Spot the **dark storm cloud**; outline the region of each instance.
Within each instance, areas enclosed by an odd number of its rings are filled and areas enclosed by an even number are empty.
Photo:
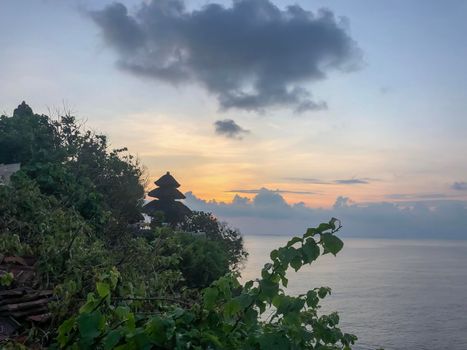
[[[306,228],[314,226],[333,217],[339,218],[344,226],[342,234],[351,236],[393,238],[450,238],[463,239],[467,238],[467,202],[460,200],[428,200],[397,203],[392,202],[364,203],[357,203],[352,201],[347,197],[338,197],[332,208],[309,208],[303,203],[288,204],[279,193],[263,188],[251,199],[235,195],[231,203],[202,200],[190,192],[186,193],[186,203],[191,209],[211,212],[222,219],[237,227],[245,234],[271,234],[294,235],[303,233]]]
[[[229,138],[234,138],[241,139],[243,134],[249,133],[249,131],[239,126],[234,120],[230,119],[225,119],[223,120],[217,120],[214,124],[215,128],[215,132],[219,135],[221,135],[225,136]]]
[[[451,185],[451,189],[458,191],[467,191],[467,182],[455,182]]]
[[[216,96],[222,109],[235,108],[253,111],[263,111],[269,107],[290,106],[297,112],[327,108],[326,102],[314,100],[305,84],[326,78],[331,70],[351,71],[361,64],[360,50],[346,30],[346,21],[338,20],[330,10],[320,10],[315,14],[296,5],[281,9],[268,0],[236,0],[228,7],[213,3],[189,12],[181,0],[154,0],[142,3],[137,13],[129,14],[126,7],[118,2],[96,12],[91,12],[91,16],[101,29],[106,43],[119,53],[119,67],[135,74],[176,84],[188,82],[199,83]]]
[[[144,34],[136,20],[129,16],[127,9],[122,3],[115,3],[114,4],[107,6],[104,11],[96,12],[92,12],[92,18],[100,25],[103,30],[104,39],[108,42],[115,46],[116,49],[122,52],[130,52],[137,49],[144,44],[145,38]]]

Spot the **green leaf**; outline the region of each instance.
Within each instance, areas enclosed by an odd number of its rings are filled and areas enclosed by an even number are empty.
[[[248,308],[245,312],[244,320],[246,324],[252,325],[256,324],[258,319],[258,312],[253,308]]]
[[[203,333],[203,338],[204,338],[210,342],[217,348],[221,348],[223,347],[221,342],[220,341],[218,337],[210,333]]]
[[[134,332],[136,328],[136,322],[134,314],[130,312],[128,315],[126,325],[127,329],[131,332]]]
[[[299,242],[302,242],[302,238],[298,237],[294,237],[287,243],[286,247],[290,247]]]
[[[326,297],[326,295],[331,294],[331,289],[328,287],[320,287],[318,290],[318,296],[322,299]]]
[[[293,300],[291,304],[292,312],[299,312],[304,306],[306,301],[304,299],[300,298],[293,298]]]
[[[334,326],[338,325],[339,321],[339,317],[337,312],[334,312],[329,315],[329,324],[330,326]]]
[[[334,226],[329,223],[321,223],[316,230],[320,233],[322,233],[328,230],[332,230],[333,227]]]
[[[316,229],[317,228],[308,228],[305,234],[304,233],[304,238],[310,237],[316,235],[314,234],[318,233]]]
[[[135,344],[135,348],[141,350],[149,350],[152,348],[151,341],[147,334],[140,329],[136,333],[133,337],[132,340]]]
[[[283,264],[285,265],[289,263],[299,254],[296,248],[294,247],[288,247],[290,248],[285,248],[284,252],[283,250],[284,259],[281,258],[282,261],[283,259]]]
[[[241,310],[241,306],[239,300],[235,299],[232,299],[224,305],[224,315],[227,319],[228,318],[234,315]]]
[[[261,294],[266,297],[269,298],[273,298],[277,293],[279,289],[279,285],[273,281],[269,280],[265,279],[267,280],[261,280],[260,282]]]
[[[237,299],[242,308],[244,308],[248,307],[251,303],[253,298],[251,295],[246,294],[242,294],[235,298],[236,301]]]
[[[57,340],[61,346],[64,346],[68,341],[68,335],[73,328],[75,324],[75,319],[73,316],[72,318],[65,320],[58,328],[58,333]]]
[[[336,223],[338,223],[340,226],[340,221],[336,218],[333,217],[329,222],[329,223],[334,231],[337,227]]]
[[[284,247],[282,247],[278,249],[278,252],[279,258],[282,264],[286,265],[289,264],[291,258],[290,256],[289,249]],[[292,249],[294,249],[293,247]]]
[[[251,289],[252,285],[253,287],[254,281],[250,280],[251,281],[246,282],[244,286],[245,289],[247,290]]]
[[[227,299],[231,298],[231,277],[229,276],[223,276],[225,277],[221,277],[216,283],[217,286],[219,290]]]
[[[98,312],[94,312],[92,313],[86,313],[79,315],[77,320],[79,332],[82,338],[86,340],[87,339],[91,340],[95,338],[100,335],[100,329],[101,321],[103,316]]]
[[[274,296],[272,300],[272,305],[278,309],[280,308],[284,301],[284,295],[280,294],[275,296]]]
[[[291,260],[290,264],[292,268],[294,268],[295,271],[297,271],[301,268],[302,264],[302,260],[300,256],[297,255]]]
[[[277,249],[273,249],[275,250],[271,251],[270,256],[271,260],[276,260],[279,256],[278,250]]]
[[[206,309],[211,310],[215,304],[216,301],[219,294],[219,292],[217,288],[216,288],[211,287],[204,290],[204,304],[206,308]]]
[[[157,316],[154,316],[150,321],[148,327],[148,332],[151,338],[156,344],[161,346],[164,345],[167,340],[167,325],[165,321],[161,318]]]
[[[328,233],[321,235],[321,239],[324,247],[324,254],[329,253],[333,253],[331,254],[335,255],[342,249],[344,244],[343,243],[340,239],[332,234]]]
[[[112,330],[104,337],[103,341],[104,349],[107,350],[113,349],[118,343],[120,341],[121,337],[120,331],[116,330]]]
[[[266,304],[264,302],[258,301],[256,304],[256,305],[259,309],[260,310],[260,314],[263,314],[266,310]]]
[[[311,308],[316,308],[319,302],[319,299],[316,292],[312,290],[311,290],[307,292],[306,299],[306,304]]]
[[[314,261],[318,258],[320,254],[320,250],[314,239],[310,238],[308,239],[307,239],[305,244],[303,245],[302,250],[304,257],[304,262],[306,263],[310,263]]]
[[[79,311],[81,312],[79,313],[87,313],[91,312],[94,308],[97,302],[94,293],[88,293],[86,303],[82,306],[81,307]]]
[[[120,277],[120,274],[118,270],[117,270],[114,266],[110,272],[110,280],[112,289],[115,289],[117,284]]]
[[[288,350],[290,349],[290,345],[286,335],[279,333],[270,334],[272,333],[268,334],[263,334],[259,340],[260,348],[262,350],[270,350],[272,349],[277,350]]]
[[[119,320],[124,321],[122,320],[127,320],[130,312],[130,310],[128,307],[122,306],[118,306],[115,310],[114,312],[117,316]]]
[[[271,276],[271,272],[270,274],[266,268],[263,268],[261,271],[261,277],[264,279],[270,278]]]
[[[96,288],[99,296],[102,298],[103,298],[107,297],[110,293],[110,287],[108,283],[102,282],[97,282],[96,284]]]

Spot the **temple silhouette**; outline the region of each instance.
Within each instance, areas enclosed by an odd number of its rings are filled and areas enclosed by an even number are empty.
[[[175,225],[183,220],[187,216],[191,215],[191,210],[181,202],[179,200],[187,198],[178,189],[180,185],[168,171],[167,173],[154,182],[157,187],[148,193],[148,196],[156,198],[144,206],[145,213],[153,217],[155,217],[159,211],[164,214],[164,222]]]

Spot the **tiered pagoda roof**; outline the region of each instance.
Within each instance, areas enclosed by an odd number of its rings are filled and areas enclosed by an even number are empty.
[[[167,172],[166,174],[161,177],[156,181],[155,182],[156,185],[160,187],[169,187],[176,188],[180,187],[180,185],[170,173],[171,172]]]
[[[174,225],[183,220],[184,217],[191,215],[191,210],[182,203],[176,200],[187,198],[178,189],[180,185],[171,174],[168,172],[155,182],[158,187],[152,190],[148,194],[148,196],[158,198],[146,204],[144,207],[145,212],[149,215],[154,216],[156,212],[163,212],[166,222]]]
[[[164,198],[176,200],[177,199],[184,199],[186,198],[178,189],[170,187],[158,187],[148,192],[148,196],[157,198],[162,199],[166,199]]]

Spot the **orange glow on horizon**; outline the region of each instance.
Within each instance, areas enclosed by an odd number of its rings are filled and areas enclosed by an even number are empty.
[[[170,171],[181,185],[180,190],[184,193],[191,192],[198,198],[206,201],[210,201],[214,200],[218,202],[231,203],[235,195],[252,199],[255,197],[256,193],[246,193],[239,191],[232,191],[237,189],[244,190],[257,190],[263,188],[273,191],[278,191],[288,204],[294,204],[302,202],[307,206],[311,208],[328,208],[332,207],[338,197],[341,196],[347,197],[351,200],[358,203],[365,202],[373,202],[390,201],[385,195],[391,193],[383,183],[346,186],[334,184],[325,185],[319,184],[307,185],[291,183],[279,183],[267,182],[262,184],[249,181],[239,181],[238,177],[224,177],[211,175],[209,176],[192,176],[193,172],[188,169],[183,169],[183,171],[168,170],[151,171],[151,175],[159,172],[161,177],[166,171]],[[159,176],[153,176],[147,187],[152,189],[153,183]],[[251,180],[251,176],[238,176],[247,180]]]
[[[404,200],[404,194],[446,193],[446,199],[467,197],[466,193],[455,193],[446,190],[449,179],[442,174],[429,180],[421,181],[417,173],[401,176],[394,173],[398,166],[396,154],[393,159],[391,154],[382,157],[377,149],[351,151],[342,147],[321,146],[318,142],[313,148],[302,140],[297,141],[296,137],[282,138],[277,134],[271,139],[270,133],[282,132],[280,125],[268,125],[268,132],[264,135],[252,134],[242,140],[229,139],[215,135],[211,123],[217,116],[204,116],[205,120],[201,123],[185,116],[172,116],[150,113],[131,114],[111,124],[94,124],[98,129],[105,129],[111,140],[116,140],[129,148],[130,152],[137,155],[147,170],[148,181],[147,189],[153,188],[153,182],[167,171],[171,172],[181,185],[180,190],[185,193],[191,191],[196,197],[206,201],[213,200],[220,202],[231,203],[236,194],[242,197],[253,198],[256,194],[231,191],[233,190],[257,190],[264,187],[270,190],[279,190],[282,197],[290,204],[302,202],[307,206],[313,208],[330,208],[339,196],[344,196],[357,203],[386,201],[391,202]],[[372,177],[366,183],[338,184],[335,179],[348,179],[357,178],[363,175]],[[306,179],[320,179],[315,183]],[[403,194],[399,199],[396,194]]]

